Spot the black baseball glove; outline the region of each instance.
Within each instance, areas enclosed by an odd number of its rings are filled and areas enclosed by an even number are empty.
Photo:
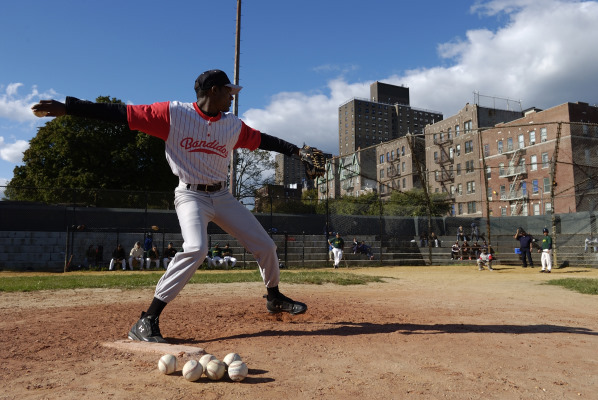
[[[300,158],[304,165],[307,177],[310,179],[323,176],[325,172],[325,165],[326,161],[324,155],[322,151],[316,148],[305,145],[299,150]]]

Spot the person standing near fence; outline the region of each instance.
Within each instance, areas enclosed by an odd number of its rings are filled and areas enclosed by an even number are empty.
[[[343,256],[344,242],[344,241],[341,236],[337,231],[336,236],[336,237],[328,241],[329,245],[332,247],[332,251],[334,256],[334,268],[337,269]]]
[[[279,291],[280,271],[276,245],[255,216],[231,194],[227,187],[230,155],[237,149],[274,151],[289,156],[298,156],[313,176],[323,176],[321,151],[305,145],[300,147],[252,128],[234,114],[229,113],[232,101],[242,87],[231,83],[225,72],[214,69],[200,73],[194,84],[196,100],[189,102],[167,101],[144,105],[126,105],[122,103],[94,103],[67,96],[65,103],[54,100],[42,100],[31,108],[37,117],[58,117],[66,115],[93,118],[112,123],[125,124],[132,130],[137,130],[165,141],[165,154],[172,171],[179,179],[174,202],[184,242],[182,252],[178,252],[157,284],[151,304],[129,331],[128,336],[131,340],[166,343],[159,329],[159,319],[165,307],[180,293],[204,260],[208,251],[207,225],[212,222],[237,239],[255,257],[267,293],[265,297],[266,310],[271,313],[286,312],[293,315],[306,312],[307,306],[284,295]],[[315,162],[309,162],[316,155]]]
[[[543,235],[541,246],[541,251],[539,248],[538,252],[541,252],[541,261],[542,269],[539,271],[542,273],[551,273],[552,263],[552,259],[551,255],[552,251],[552,239],[547,228],[543,228]]]
[[[528,235],[522,227],[519,227],[514,237],[515,239],[519,241],[523,268],[527,268],[529,260],[529,266],[533,269],[533,262],[531,252],[533,240],[532,236]]]

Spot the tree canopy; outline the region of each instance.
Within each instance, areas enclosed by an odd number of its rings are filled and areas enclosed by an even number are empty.
[[[30,147],[24,154],[24,165],[14,168],[14,177],[9,183],[5,194],[9,200],[19,200],[53,202],[73,202],[73,192],[59,189],[79,189],[76,200],[79,203],[114,206],[114,204],[97,204],[98,192],[90,189],[117,190],[127,191],[128,195],[116,194],[115,200],[120,202],[115,206],[124,206],[133,191],[172,191],[178,182],[177,177],[173,175],[164,155],[164,144],[162,140],[137,131],[132,131],[126,126],[90,119],[71,116],[64,116],[53,119],[39,128],[37,134],[30,142]],[[119,99],[101,96],[95,102],[123,103]],[[23,188],[40,188],[45,190],[23,190]]]

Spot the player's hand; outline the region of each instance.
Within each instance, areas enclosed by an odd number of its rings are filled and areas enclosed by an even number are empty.
[[[59,102],[55,100],[40,100],[40,102],[32,106],[32,110],[34,114],[38,117],[57,117],[66,115],[66,107],[64,103]]]

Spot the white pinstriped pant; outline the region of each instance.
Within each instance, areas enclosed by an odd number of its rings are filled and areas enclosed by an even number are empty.
[[[181,184],[175,191],[175,206],[184,242],[182,252],[178,252],[157,284],[155,292],[155,297],[167,303],[176,297],[191,278],[206,257],[208,250],[208,238],[207,229],[208,223],[212,221],[239,241],[256,259],[263,280],[266,287],[274,287],[278,285],[280,274],[276,245],[252,213],[231,195],[226,188],[218,192],[210,193],[188,190]]]

